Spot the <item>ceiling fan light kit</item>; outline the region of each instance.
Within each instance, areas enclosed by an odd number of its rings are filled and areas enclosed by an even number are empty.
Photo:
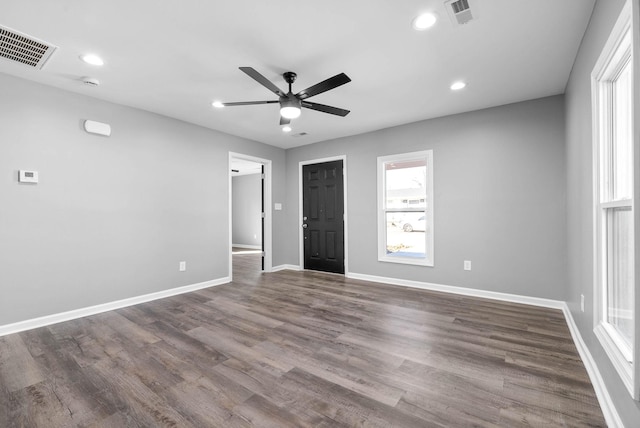
[[[289,125],[291,120],[298,118],[301,114],[302,107],[318,111],[343,117],[351,111],[326,105],[305,101],[306,99],[330,90],[352,81],[346,74],[341,73],[303,90],[295,94],[292,91],[292,85],[297,78],[297,74],[293,72],[287,72],[283,73],[283,78],[288,84],[288,94],[281,90],[264,76],[251,67],[240,67],[240,70],[269,90],[278,96],[278,100],[238,102],[219,103],[220,106],[228,106],[251,105],[279,103],[281,116],[280,121],[280,125]]]

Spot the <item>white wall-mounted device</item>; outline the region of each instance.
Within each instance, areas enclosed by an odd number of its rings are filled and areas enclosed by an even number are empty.
[[[88,86],[96,87],[100,85],[100,81],[98,79],[91,77],[87,76],[82,78],[83,83]]]
[[[110,136],[111,132],[111,128],[109,124],[99,122],[90,120],[85,120],[83,124],[85,131],[89,133],[105,136]]]
[[[19,182],[24,183],[38,183],[38,171],[19,170]]]

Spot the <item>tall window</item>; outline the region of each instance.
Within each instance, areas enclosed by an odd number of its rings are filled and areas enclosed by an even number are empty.
[[[630,4],[628,1],[592,73],[594,137],[594,158],[595,246],[596,268],[595,275],[596,323],[595,330],[596,334],[632,395],[638,399],[638,390],[634,373],[635,320],[634,269],[634,238],[633,96],[632,44]]]
[[[378,257],[380,261],[433,266],[434,261],[433,250],[433,183],[432,150],[389,156],[378,157],[378,200],[379,212]]]

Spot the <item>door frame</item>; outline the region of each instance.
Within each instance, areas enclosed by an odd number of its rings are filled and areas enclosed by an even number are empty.
[[[233,205],[232,194],[232,184],[231,163],[232,159],[238,159],[250,161],[264,165],[264,224],[263,231],[264,235],[263,244],[265,254],[264,259],[264,267],[263,272],[272,272],[272,196],[272,162],[271,160],[229,151],[227,168],[228,174],[228,250],[229,257],[228,274],[231,281],[233,279],[232,242],[233,228],[232,203]]]
[[[337,155],[337,156],[308,160],[299,162],[299,169],[298,173],[299,179],[299,210],[297,222],[299,241],[299,269],[304,271],[304,237],[302,231],[303,205],[303,166],[341,160],[343,165],[343,195],[344,217],[343,221],[344,227],[344,275],[347,276],[348,272],[348,213],[347,194],[348,184],[347,180],[348,176],[347,171],[347,155]]]

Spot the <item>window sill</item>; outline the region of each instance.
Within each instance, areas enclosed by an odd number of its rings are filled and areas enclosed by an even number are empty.
[[[634,391],[633,368],[633,364],[627,360],[616,344],[615,340],[611,336],[606,326],[602,322],[595,327],[594,332],[599,341],[619,375],[624,384],[634,400],[638,400],[638,394]]]
[[[433,267],[434,265],[433,261],[427,260],[423,258],[398,257],[388,256],[379,256],[377,261],[385,262],[401,264],[410,265],[417,265],[422,266]]]

